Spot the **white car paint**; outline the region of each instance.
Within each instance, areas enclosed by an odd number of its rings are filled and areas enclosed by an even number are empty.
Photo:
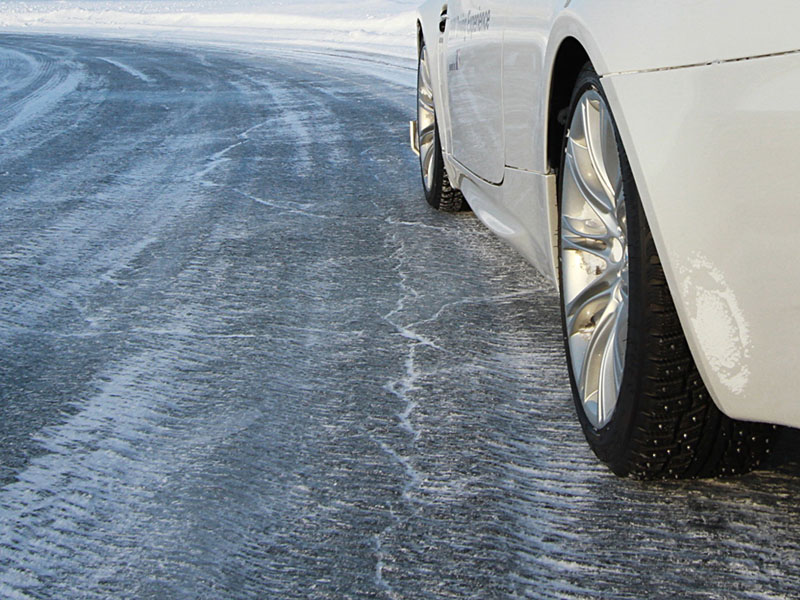
[[[480,219],[556,283],[557,279],[557,216],[555,176],[549,166],[546,143],[550,92],[556,55],[565,39],[572,38],[582,45],[601,78],[616,120],[690,348],[714,400],[723,412],[734,418],[800,426],[800,402],[794,396],[800,384],[800,351],[800,275],[794,265],[796,225],[800,218],[796,153],[800,132],[800,32],[800,4],[795,1],[695,0],[501,0],[449,2],[450,21],[462,11],[491,11],[491,34],[473,37],[468,59],[497,67],[497,40],[501,39],[500,73],[462,64],[473,79],[456,93],[442,73],[449,59],[449,38],[438,31],[441,11],[447,3],[429,0],[419,10],[419,20],[429,51],[440,53],[437,71],[433,73],[444,158],[452,183],[462,190]]]
[[[721,409],[734,418],[800,425],[800,403],[795,395],[800,386],[798,343],[800,339],[800,274],[795,263],[800,204],[796,150],[800,139],[800,53],[663,72],[607,77],[605,87],[614,103],[624,108],[617,120],[626,143],[641,196],[687,338],[704,379]]]
[[[495,15],[478,0],[454,0],[449,3],[446,36],[444,70],[451,122],[451,152],[469,169],[480,177],[492,183],[502,183],[504,166],[503,103],[497,100],[502,97],[503,72],[502,65],[503,51],[502,26],[493,21]]]

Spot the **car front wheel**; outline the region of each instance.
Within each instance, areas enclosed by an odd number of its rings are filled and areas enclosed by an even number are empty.
[[[457,212],[468,207],[461,192],[451,186],[443,160],[434,97],[430,60],[427,48],[423,41],[420,48],[418,64],[417,107],[417,143],[420,155],[420,164],[423,186],[427,202],[435,209],[445,212]]]

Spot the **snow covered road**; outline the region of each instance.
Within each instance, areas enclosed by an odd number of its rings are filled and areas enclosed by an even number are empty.
[[[592,456],[574,419],[561,345],[557,299],[544,280],[467,214],[448,216],[427,210],[406,139],[414,102],[409,64],[373,56],[292,49],[249,54],[218,49],[44,36],[0,36],[0,598],[404,598],[774,598],[800,595],[800,459],[796,433],[785,436],[782,460],[755,474],[729,481],[647,484],[613,478]]]

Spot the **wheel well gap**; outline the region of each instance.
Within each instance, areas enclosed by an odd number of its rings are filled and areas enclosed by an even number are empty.
[[[562,144],[566,126],[567,112],[569,108],[574,85],[582,68],[590,60],[584,48],[575,38],[569,37],[561,43],[554,62],[551,79],[547,123],[547,150],[548,162],[551,172],[556,172],[560,169]]]

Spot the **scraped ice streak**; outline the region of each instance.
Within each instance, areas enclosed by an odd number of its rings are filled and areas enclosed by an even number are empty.
[[[118,61],[113,60],[108,58],[102,58],[100,59],[124,71],[130,75],[146,83],[152,83],[154,80],[140,71]]]
[[[438,327],[439,321],[458,309],[473,306],[497,306],[503,303],[526,300],[542,288],[530,288],[503,294],[459,298],[458,294],[467,291],[463,288],[439,290],[438,298],[451,300],[440,305],[431,316],[420,319],[420,311],[430,310],[432,302],[425,292],[429,292],[430,283],[414,274],[421,261],[417,237],[413,235],[407,243],[408,227],[445,240],[445,246],[453,250],[461,245],[454,222],[451,229],[426,223],[397,219],[389,215],[384,222],[396,231],[389,239],[395,249],[392,255],[397,264],[394,269],[398,276],[399,297],[393,309],[383,317],[406,342],[407,351],[403,376],[388,383],[386,388],[401,401],[403,409],[397,415],[399,427],[411,437],[410,451],[403,454],[385,442],[379,441],[381,448],[403,467],[407,480],[403,490],[403,498],[409,503],[413,517],[402,516],[398,510],[393,513],[395,520],[382,532],[375,536],[375,546],[378,559],[375,572],[375,583],[387,592],[390,598],[406,597],[401,587],[393,587],[384,572],[387,564],[384,540],[393,538],[411,521],[438,504],[463,501],[474,493],[472,489],[481,485],[481,477],[454,477],[449,473],[443,482],[442,473],[436,471],[424,472],[417,468],[416,462],[425,462],[425,453],[416,446],[423,433],[436,434],[431,431],[425,431],[414,425],[414,411],[420,407],[418,397],[425,397],[425,379],[442,377],[446,380],[456,375],[447,368],[427,368],[418,355],[421,348],[440,355],[452,355],[452,350],[439,344],[434,336],[423,334],[424,330]],[[452,366],[452,357],[446,363]]]
[[[405,244],[398,234],[392,235],[392,241],[397,247],[393,255],[398,264],[395,268],[400,280],[398,285],[401,292],[394,308],[382,317],[394,327],[401,336],[408,340],[408,352],[403,365],[405,373],[401,379],[390,381],[387,385],[387,390],[396,396],[403,404],[403,409],[398,415],[400,427],[413,437],[415,442],[421,433],[413,427],[411,415],[417,404],[413,397],[420,374],[416,361],[417,345],[425,345],[436,348],[433,342],[415,332],[412,328],[399,323],[407,304],[420,294],[409,283],[409,278],[406,272],[407,262],[410,258],[407,254]],[[401,455],[381,441],[381,447],[403,466],[409,478],[409,482],[404,492],[404,496],[410,499],[409,492],[421,482],[420,475],[413,466],[409,458]]]
[[[329,144],[330,151],[336,153],[337,144],[340,140],[340,136],[330,137],[330,131],[326,131],[322,123],[330,122],[330,114],[316,114],[315,108],[323,112],[327,109],[323,106],[309,106],[306,99],[297,97],[296,94],[282,86],[273,83],[267,90],[273,102],[284,109],[278,119],[272,124],[276,133],[293,141],[291,157],[287,156],[287,169],[286,176],[297,177],[302,177],[318,169],[329,173],[333,166],[332,161],[328,161],[324,164],[314,164],[309,150],[315,140]]]

